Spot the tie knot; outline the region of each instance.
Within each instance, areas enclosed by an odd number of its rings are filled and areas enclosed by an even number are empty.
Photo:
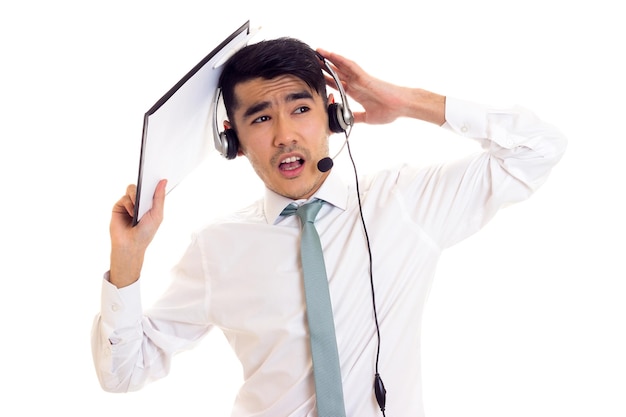
[[[323,201],[318,199],[316,199],[297,208],[293,203],[286,207],[281,214],[285,216],[296,214],[300,217],[302,223],[308,222],[309,223],[314,223],[315,219],[321,208]]]

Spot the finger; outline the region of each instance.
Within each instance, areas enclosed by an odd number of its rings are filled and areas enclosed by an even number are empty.
[[[321,48],[317,48],[316,51],[321,57],[327,60],[329,59],[330,53],[327,51]],[[325,68],[325,64],[326,63],[322,62],[321,63],[322,68]]]
[[[339,67],[351,67],[355,65],[355,63],[347,58],[339,54],[332,52],[330,52],[320,48],[319,47],[316,51],[325,58],[330,61],[331,65],[335,71],[339,71]]]
[[[136,186],[135,184],[132,184],[128,185],[126,190],[126,194],[130,199],[133,205],[135,204],[136,200]]]
[[[324,75],[325,81],[327,86],[335,89],[336,91],[337,87],[337,86],[334,79],[330,76],[326,75]]]
[[[134,214],[134,205],[128,195],[125,195],[119,199],[115,204],[113,208],[113,213],[121,214],[132,217]]]
[[[341,69],[337,65],[337,63],[333,60],[338,58],[341,59],[345,59],[339,55],[326,51],[322,49],[315,50],[326,59],[329,67],[335,72],[339,75],[341,75]],[[328,69],[326,64],[322,62],[321,65],[322,69],[327,73],[329,73]]]
[[[326,50],[322,48],[316,48],[316,52],[323,56],[325,58],[329,56],[329,52]]]

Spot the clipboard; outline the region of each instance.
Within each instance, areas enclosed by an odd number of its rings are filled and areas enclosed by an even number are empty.
[[[234,53],[246,45],[258,30],[251,30],[249,20],[229,36],[197,64],[147,111],[144,116],[133,225],[137,225],[142,217],[152,206],[152,198],[158,182],[162,179],[168,179],[167,194],[173,189],[206,158],[214,141],[213,136],[214,97],[222,70],[222,64]]]

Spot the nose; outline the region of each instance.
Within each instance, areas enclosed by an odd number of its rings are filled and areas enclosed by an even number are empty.
[[[294,124],[286,117],[278,117],[274,119],[273,131],[274,137],[274,146],[278,147],[282,147],[289,146],[297,142],[297,136]]]

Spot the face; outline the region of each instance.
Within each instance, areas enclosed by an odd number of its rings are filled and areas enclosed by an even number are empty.
[[[317,191],[329,173],[321,173],[317,167],[317,162],[328,155],[328,138],[329,134],[327,110],[322,97],[312,90],[301,80],[292,76],[282,76],[269,80],[259,78],[237,84],[235,90],[238,106],[233,115],[240,147],[240,154],[246,156],[257,174],[269,189],[279,194],[295,200],[309,198]]]

